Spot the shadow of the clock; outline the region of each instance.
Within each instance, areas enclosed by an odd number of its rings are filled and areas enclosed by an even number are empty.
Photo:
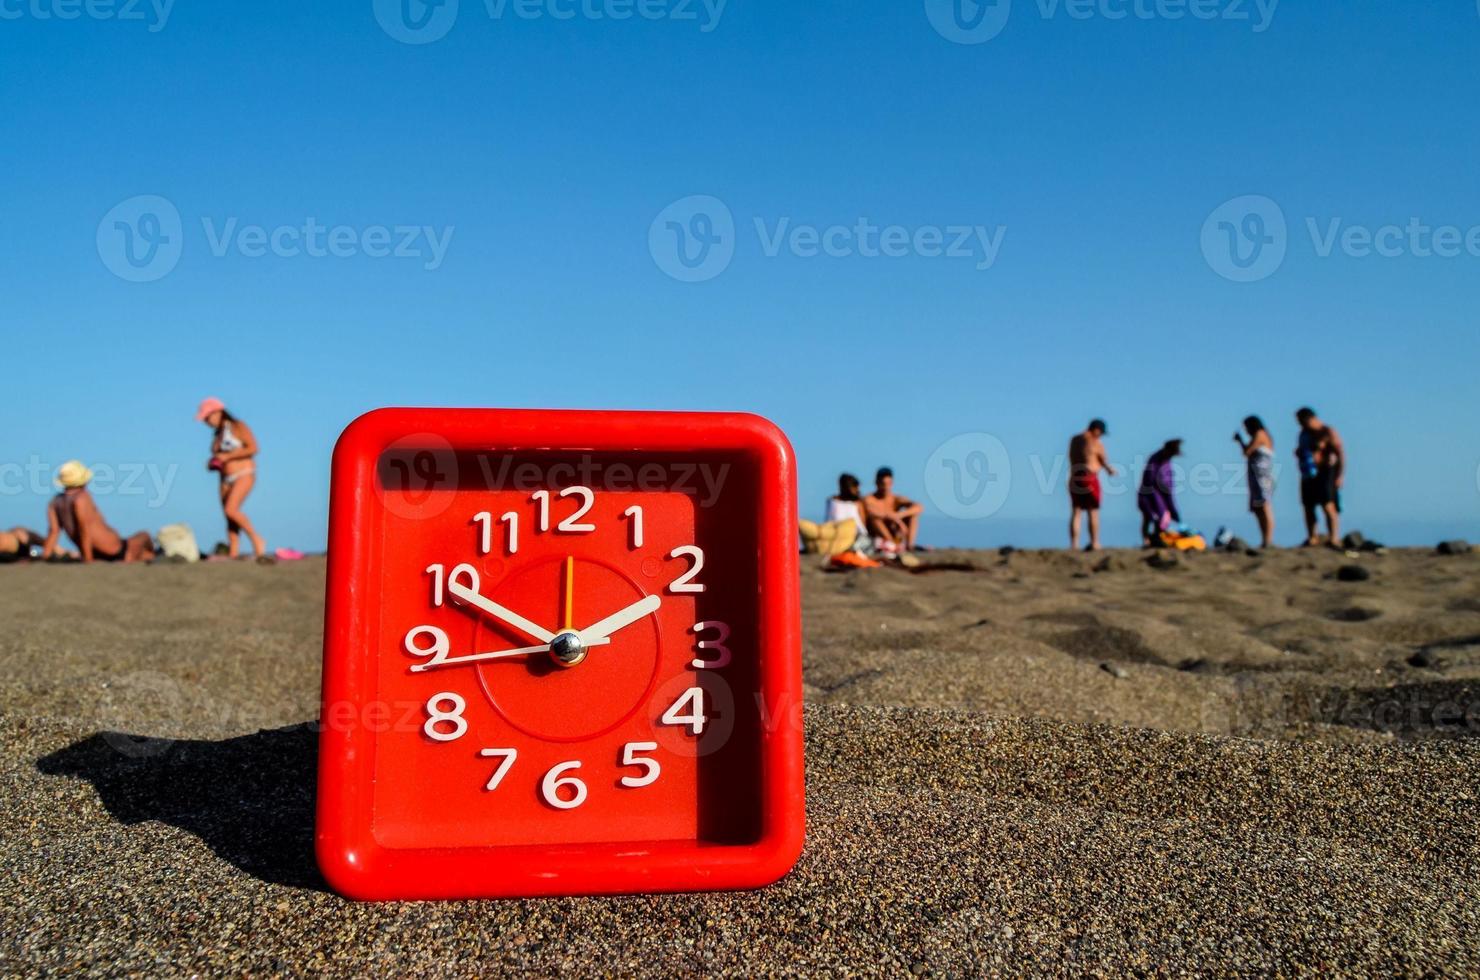
[[[311,725],[303,724],[218,741],[158,739],[115,732],[100,732],[37,760],[36,767],[43,774],[80,778],[91,782],[108,813],[123,824],[162,821],[196,836],[218,856],[262,881],[302,888],[325,890],[314,859],[313,836],[317,737]]]

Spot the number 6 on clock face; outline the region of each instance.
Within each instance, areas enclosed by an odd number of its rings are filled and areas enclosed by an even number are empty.
[[[317,841],[320,864],[332,887],[352,897],[382,899],[497,897],[756,887],[783,875],[799,854],[802,822],[800,647],[794,463],[784,435],[753,415],[397,409],[377,411],[351,425],[337,444],[333,472]],[[407,483],[405,472],[432,474]]]

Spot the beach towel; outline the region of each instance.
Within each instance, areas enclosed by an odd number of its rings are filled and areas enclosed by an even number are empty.
[[[200,561],[201,553],[192,529],[187,524],[178,523],[159,528],[157,539],[161,553],[167,558],[183,558],[187,563]]]
[[[1160,537],[1161,545],[1180,551],[1205,551],[1207,547],[1206,539],[1199,533],[1194,532],[1188,533],[1173,530],[1161,532]]]

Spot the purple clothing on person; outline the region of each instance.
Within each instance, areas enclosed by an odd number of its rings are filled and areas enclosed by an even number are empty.
[[[1175,480],[1172,454],[1163,450],[1151,455],[1143,472],[1138,493],[1138,506],[1142,514],[1160,529],[1164,529],[1172,523],[1180,523],[1181,519],[1175,503],[1173,492]]]

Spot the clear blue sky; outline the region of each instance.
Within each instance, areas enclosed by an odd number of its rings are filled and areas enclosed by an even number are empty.
[[[1105,0],[1082,19],[1048,0],[1015,0],[999,34],[979,44],[954,44],[932,26],[933,2],[730,0],[717,21],[695,0],[697,20],[591,19],[571,0],[528,17],[463,0],[443,38],[419,45],[393,40],[371,3],[175,3],[164,23],[146,0],[139,20],[52,17],[68,0],[4,0],[0,31],[3,101],[0,275],[5,380],[0,427],[0,524],[41,524],[43,497],[24,488],[15,468],[32,460],[178,468],[166,494],[113,492],[104,509],[123,531],[186,519],[207,543],[221,536],[197,399],[216,393],[257,429],[263,445],[260,486],[247,507],[272,544],[323,547],[328,453],[339,430],[361,411],[387,404],[749,409],[777,420],[797,445],[806,511],[817,511],[837,472],[893,464],[903,491],[924,497],[926,459],[951,436],[979,430],[1002,440],[1012,464],[1011,494],[989,519],[928,524],[935,543],[1057,543],[1064,506],[1061,472],[1042,490],[1030,454],[1053,455],[1094,414],[1110,420],[1112,459],[1129,464],[1175,434],[1187,439],[1188,463],[1233,464],[1232,428],[1249,411],[1272,423],[1282,461],[1292,445],[1294,408],[1310,402],[1343,431],[1351,456],[1349,522],[1396,541],[1478,533],[1480,254],[1359,256],[1359,244],[1324,255],[1306,226],[1480,225],[1480,13],[1472,1],[1279,5],[1261,32],[1253,0],[1239,5],[1253,20],[1172,18],[1173,6]],[[993,265],[943,256],[807,256],[806,244],[766,254],[776,224],[853,227],[863,217],[876,225],[1005,227]],[[436,269],[431,257],[252,255],[250,241],[217,242],[226,226],[301,227],[310,218],[366,241],[371,226],[423,225],[452,236]],[[691,194],[717,197],[734,218],[733,259],[709,281],[679,282],[649,250],[649,228],[664,209]],[[1225,279],[1200,245],[1205,218],[1243,194],[1274,200],[1288,223],[1283,264],[1258,282]],[[110,209],[141,194],[163,196],[180,214],[179,262],[154,282],[126,281],[103,260]],[[1253,531],[1239,488],[1185,498],[1193,523]],[[1112,496],[1105,521],[1111,542],[1134,540],[1134,503]],[[1299,537],[1295,480],[1288,472],[1278,494],[1282,540]],[[623,0],[581,0],[610,14]],[[669,16],[679,0],[645,0]]]

